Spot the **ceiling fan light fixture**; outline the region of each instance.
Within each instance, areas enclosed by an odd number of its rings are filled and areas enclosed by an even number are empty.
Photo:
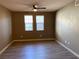
[[[33,9],[34,12],[38,11],[36,10],[38,9]]]
[[[39,6],[35,5],[36,8]]]

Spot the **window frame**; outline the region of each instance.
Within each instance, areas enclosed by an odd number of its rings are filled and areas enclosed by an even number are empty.
[[[43,16],[44,18],[44,24],[43,22],[44,26],[44,30],[37,30],[37,22],[36,25],[36,31],[39,32],[44,32],[45,30],[45,16],[43,15],[36,15],[35,18],[36,20],[36,16]]]
[[[29,32],[33,32],[34,28],[34,24],[33,15],[24,15],[24,31]],[[26,26],[25,28],[26,25],[25,20],[25,16],[32,16],[32,22],[33,20],[32,27],[33,25],[32,30],[26,30]]]

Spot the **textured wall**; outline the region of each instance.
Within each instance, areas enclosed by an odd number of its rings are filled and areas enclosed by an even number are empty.
[[[74,6],[74,3],[72,3],[68,5],[61,9],[57,12],[56,25],[56,33],[58,40],[74,51],[79,54],[79,6],[77,7]]]
[[[43,38],[51,38],[55,37],[55,12],[36,12],[38,13],[30,12],[13,12],[12,15],[12,20],[13,18],[12,22],[13,26],[12,24],[13,28],[13,39],[33,39],[38,38],[36,39]],[[33,21],[34,19],[34,30],[31,32],[29,32],[25,31],[24,24],[24,15],[33,15],[34,17]],[[36,25],[35,19],[36,15],[44,15],[45,17],[44,16],[45,22],[45,30],[43,31],[38,31],[40,32],[36,31],[35,25]],[[22,38],[20,37],[23,36]],[[40,36],[41,34],[41,38]]]
[[[0,50],[10,41],[11,37],[11,16],[9,11],[3,7],[0,6]]]

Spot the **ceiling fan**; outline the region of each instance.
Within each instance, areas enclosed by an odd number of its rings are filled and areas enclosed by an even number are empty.
[[[39,7],[39,6],[35,4],[34,6],[33,4],[33,11],[37,11],[39,9],[46,9],[46,7]]]
[[[29,4],[23,3],[17,3],[20,5],[30,8],[34,11],[37,11],[42,9],[46,9],[46,7],[42,7],[36,2],[34,3]]]

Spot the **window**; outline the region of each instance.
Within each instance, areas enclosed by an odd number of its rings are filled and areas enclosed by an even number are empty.
[[[25,27],[25,31],[33,31],[33,16],[31,15],[25,15],[24,17]]]
[[[36,30],[39,31],[43,31],[44,29],[44,16],[42,15],[37,15],[36,18]]]

